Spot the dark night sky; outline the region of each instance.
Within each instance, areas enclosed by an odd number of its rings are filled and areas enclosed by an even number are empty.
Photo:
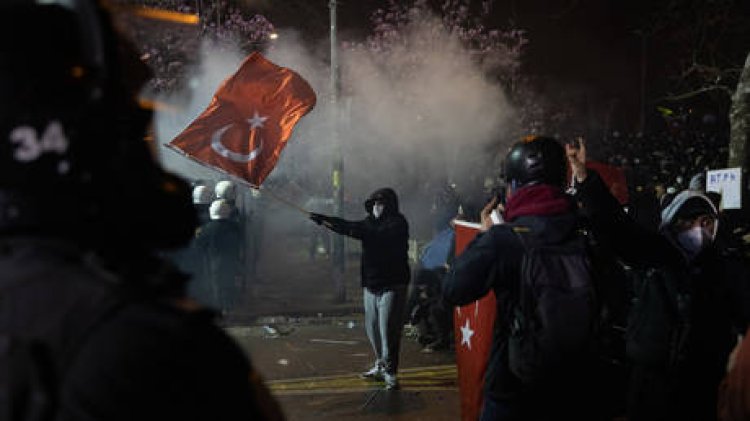
[[[509,21],[514,21],[517,27],[527,29],[531,40],[526,58],[529,69],[541,74],[549,73],[572,79],[601,78],[601,65],[605,66],[604,72],[622,71],[621,67],[632,61],[632,55],[638,52],[638,38],[624,29],[626,24],[621,1],[603,1],[599,0],[579,1],[547,0],[497,1],[491,17],[487,23],[488,26],[507,26]],[[328,0],[287,1],[285,6],[271,6],[266,12],[272,21],[279,26],[289,26],[301,29],[312,37],[321,39],[328,35]],[[386,0],[344,0],[339,3],[339,27],[342,32],[342,39],[366,36],[370,30],[369,16],[377,8],[384,5]],[[590,62],[597,62],[600,66],[591,66]],[[633,0],[627,3],[633,5]]]
[[[523,72],[538,79],[543,93],[564,90],[583,93],[589,102],[603,104],[614,97],[625,110],[637,109],[640,99],[640,85],[642,50],[641,38],[633,31],[640,27],[652,25],[656,21],[660,29],[646,44],[647,84],[650,96],[662,95],[669,85],[667,77],[677,73],[688,47],[685,34],[711,17],[696,11],[714,11],[717,4],[729,4],[733,19],[742,19],[746,24],[739,35],[736,28],[720,28],[721,34],[711,33],[725,50],[724,58],[741,64],[750,47],[750,1],[746,0],[497,0],[491,15],[485,25],[489,27],[507,27],[511,21],[516,27],[527,30],[530,42],[523,58]],[[286,0],[282,2],[267,0],[254,0],[266,3],[263,11],[278,27],[290,26],[301,30],[311,39],[324,40],[328,32],[328,0]],[[342,39],[361,38],[370,32],[369,16],[377,8],[386,5],[388,0],[344,0],[339,3],[339,26]],[[659,12],[670,5],[673,6],[670,13]]]

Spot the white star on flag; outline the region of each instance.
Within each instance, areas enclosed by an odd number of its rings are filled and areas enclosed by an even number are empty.
[[[463,327],[460,328],[462,336],[461,343],[462,345],[466,344],[469,349],[471,349],[471,338],[474,334],[475,332],[471,329],[469,319],[467,318]]]
[[[253,117],[247,120],[250,124],[252,129],[258,128],[262,128],[264,122],[269,118],[266,116],[260,116],[256,110],[254,113]]]

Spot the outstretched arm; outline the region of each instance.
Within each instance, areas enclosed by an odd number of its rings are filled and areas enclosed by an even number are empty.
[[[364,221],[349,221],[341,218],[314,213],[310,213],[310,219],[314,222],[327,228],[339,234],[346,235],[358,239],[362,239],[365,232]]]

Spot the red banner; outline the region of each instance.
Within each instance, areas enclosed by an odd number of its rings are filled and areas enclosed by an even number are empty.
[[[247,57],[235,74],[228,78],[217,91],[206,110],[168,145],[201,163],[244,179],[254,186],[260,186],[276,164],[297,122],[315,106],[317,96],[307,82],[292,70],[278,66],[267,60],[260,53],[254,53]]]
[[[474,303],[455,308],[454,327],[459,388],[461,399],[461,420],[466,421],[476,421],[479,417],[482,406],[484,377],[492,345],[493,333],[493,327],[496,315],[496,299],[494,294],[491,290],[490,293]],[[456,237],[456,254],[460,255],[479,231],[479,225],[456,221],[455,229]]]
[[[601,177],[604,182],[609,188],[611,192],[620,203],[620,204],[624,204],[628,203],[629,197],[626,178],[625,174],[622,168],[595,161],[587,161],[586,167],[596,171]]]

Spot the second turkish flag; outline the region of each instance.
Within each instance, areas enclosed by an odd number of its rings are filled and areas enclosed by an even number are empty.
[[[457,366],[461,406],[461,420],[466,421],[476,421],[479,417],[483,402],[483,394],[484,378],[492,345],[493,329],[497,309],[495,294],[491,291],[486,295],[473,303],[455,308],[454,321]],[[456,235],[456,254],[460,255],[479,231],[479,225],[456,221],[455,229]]]

